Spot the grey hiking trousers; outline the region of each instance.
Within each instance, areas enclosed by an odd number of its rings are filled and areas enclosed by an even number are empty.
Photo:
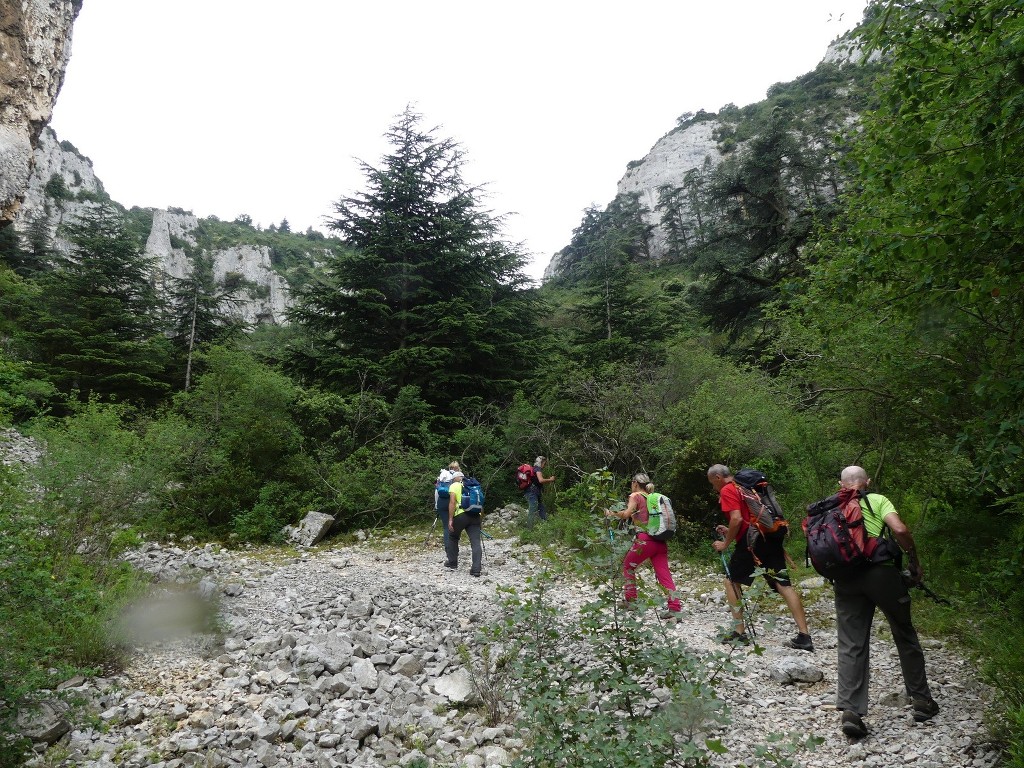
[[[869,647],[873,617],[877,606],[888,621],[898,652],[907,694],[913,699],[931,699],[931,694],[927,683],[923,651],[911,619],[911,597],[898,569],[891,564],[876,564],[852,577],[834,581],[835,601],[838,631],[838,664],[837,709],[850,710],[862,716],[868,712]]]

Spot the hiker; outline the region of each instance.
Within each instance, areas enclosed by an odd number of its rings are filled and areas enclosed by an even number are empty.
[[[547,458],[543,456],[537,456],[533,466],[533,476],[524,493],[528,508],[527,528],[532,528],[536,516],[541,520],[547,520],[546,509],[542,499],[543,486],[556,480],[554,476],[544,476],[543,471],[547,465]]]
[[[764,535],[759,535],[752,550],[748,545],[747,534],[746,504],[728,466],[716,464],[707,469],[708,482],[718,491],[720,508],[727,520],[728,525],[718,525],[715,530],[721,538],[713,542],[714,549],[723,555],[732,542],[736,544],[726,568],[725,590],[734,621],[734,630],[722,638],[723,643],[748,644],[741,602],[740,585],[752,586],[755,567],[759,566],[765,568],[764,579],[785,601],[797,625],[798,635],[787,643],[788,647],[813,652],[814,648],[808,628],[800,595],[791,585],[786,567],[786,554],[783,545],[786,529]]]
[[[630,492],[626,508],[620,511],[605,510],[606,517],[616,517],[621,520],[633,520],[638,530],[634,542],[623,561],[623,574],[625,581],[624,598],[627,605],[637,598],[636,573],[637,567],[647,560],[651,561],[658,583],[668,594],[667,611],[658,615],[662,618],[672,620],[680,617],[681,603],[676,595],[674,581],[669,568],[667,543],[652,538],[646,531],[649,520],[647,501],[647,494],[654,492],[654,485],[646,474],[638,473],[631,479]]]
[[[849,737],[863,738],[868,732],[862,719],[868,709],[869,659],[871,627],[876,607],[880,609],[888,621],[899,656],[906,691],[911,700],[914,721],[926,722],[938,713],[939,707],[932,698],[927,681],[923,651],[911,619],[911,602],[908,587],[894,559],[883,562],[868,564],[834,581],[838,642],[837,709],[841,710],[841,731]],[[881,494],[866,493],[870,481],[864,469],[858,466],[849,466],[841,471],[840,488],[863,492],[860,502],[866,534],[873,537],[881,536],[884,526],[888,526],[895,540],[907,555],[911,584],[921,583],[923,575],[912,534],[897,513],[890,500]]]
[[[435,483],[434,496],[435,513],[442,529],[442,543],[447,552],[447,548],[449,535],[448,526],[449,488],[455,472],[461,470],[458,461],[452,461],[447,468],[441,470]]]
[[[449,504],[446,527],[449,534],[446,544],[446,568],[456,571],[457,567],[461,535],[464,529],[470,541],[472,556],[470,575],[478,578],[481,574],[482,560],[481,517],[462,510],[462,501],[464,472],[455,469],[449,491]]]

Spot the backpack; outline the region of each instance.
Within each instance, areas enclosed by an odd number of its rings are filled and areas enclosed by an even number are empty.
[[[479,481],[474,478],[464,478],[461,502],[461,507],[463,511],[469,514],[478,516],[482,514],[484,503],[484,493]]]
[[[435,483],[435,489],[437,493],[437,506],[439,507],[443,504],[445,510],[449,504],[450,494],[450,485],[453,478],[453,472],[446,469],[442,469]]]
[[[744,519],[748,524],[747,535],[747,543],[750,548],[755,545],[758,535],[764,536],[782,529],[788,529],[788,524],[778,503],[773,490],[764,474],[756,469],[740,469],[734,476],[734,480],[747,509]]]
[[[517,468],[515,475],[515,482],[520,491],[524,491],[528,489],[533,482],[536,474],[534,467],[532,465],[524,463]]]
[[[888,526],[884,526],[880,537],[869,536],[866,530],[860,500],[864,499],[871,508],[867,492],[844,488],[839,493],[808,505],[807,514],[802,526],[807,538],[806,561],[820,574],[830,580],[853,574],[871,564],[895,560],[899,568],[902,562],[902,552],[888,533]]]
[[[676,517],[670,499],[665,495],[653,492],[647,495],[647,506],[649,519],[646,533],[653,539],[660,541],[667,541],[675,535],[677,527]]]

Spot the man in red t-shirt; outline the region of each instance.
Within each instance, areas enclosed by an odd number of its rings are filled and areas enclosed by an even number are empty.
[[[809,633],[804,610],[799,594],[791,585],[786,568],[785,551],[783,545],[786,529],[764,535],[758,535],[752,549],[748,546],[746,504],[728,467],[720,463],[708,468],[707,476],[709,482],[719,494],[720,507],[728,522],[715,528],[722,538],[712,543],[716,551],[722,554],[735,540],[736,546],[729,562],[725,586],[727,598],[732,610],[735,628],[730,634],[723,638],[723,642],[737,642],[745,644],[749,641],[745,632],[740,600],[739,585],[752,585],[754,568],[761,565],[765,570],[764,576],[768,584],[784,598],[797,626],[798,635],[788,642],[789,647],[814,652],[813,643]]]

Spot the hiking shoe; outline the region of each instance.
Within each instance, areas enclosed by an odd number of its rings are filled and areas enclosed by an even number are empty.
[[[444,567],[450,570],[456,570],[457,568],[457,564],[452,564],[448,562],[444,562]]]
[[[749,639],[747,635],[733,630],[731,633],[722,637],[720,641],[724,644],[743,645],[749,645]]]
[[[918,699],[912,701],[913,713],[913,718],[915,722],[925,722],[933,718],[939,712],[939,708],[936,702],[932,699],[922,700]]]
[[[792,639],[786,644],[791,648],[805,651],[814,652],[814,647],[810,634],[798,633],[795,638]]]
[[[856,713],[850,710],[843,710],[841,718],[841,732],[848,737],[858,739],[864,738],[868,733],[867,728],[860,716]]]
[[[470,576],[475,577],[480,577],[482,573],[478,572],[472,572],[471,570],[470,575]]]
[[[681,619],[682,615],[680,611],[665,610],[658,613],[658,618],[664,621],[677,621]]]

